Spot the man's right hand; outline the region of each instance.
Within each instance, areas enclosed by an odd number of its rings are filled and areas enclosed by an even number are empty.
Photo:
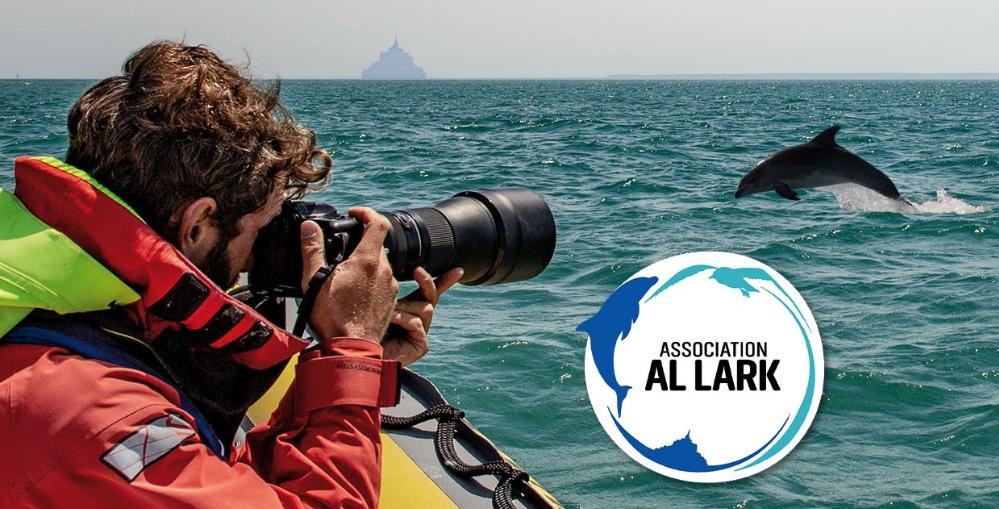
[[[317,296],[310,318],[310,325],[320,340],[336,337],[348,337],[361,338],[379,342],[387,330],[394,310],[399,284],[393,275],[383,244],[390,226],[387,220],[371,208],[355,207],[347,212],[365,225],[364,232],[359,244],[347,259],[336,266]],[[306,221],[301,224],[301,236],[303,259],[303,291],[307,288],[308,282],[318,269],[326,265],[322,230],[314,221]]]

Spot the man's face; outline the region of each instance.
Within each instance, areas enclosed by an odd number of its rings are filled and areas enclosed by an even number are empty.
[[[252,252],[254,243],[260,230],[272,221],[280,213],[282,204],[285,198],[285,188],[279,185],[263,207],[240,218],[239,223],[239,233],[227,242],[222,238],[203,259],[202,263],[198,264],[199,268],[211,279],[223,289],[229,289],[237,283],[239,272],[248,271],[252,266],[253,261]]]

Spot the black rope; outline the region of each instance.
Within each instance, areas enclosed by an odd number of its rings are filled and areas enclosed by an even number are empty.
[[[477,465],[466,464],[458,457],[454,444],[458,424],[464,417],[464,412],[447,404],[439,404],[411,417],[382,416],[382,427],[389,430],[406,429],[425,422],[436,419],[438,423],[434,438],[436,453],[444,467],[463,478],[469,478],[486,475],[494,475],[500,478],[494,492],[492,501],[494,509],[514,509],[513,500],[513,483],[528,483],[529,475],[503,460],[496,460]]]

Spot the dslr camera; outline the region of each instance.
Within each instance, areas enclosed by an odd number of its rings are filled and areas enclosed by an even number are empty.
[[[529,279],[537,275],[547,267],[553,255],[556,239],[555,223],[551,210],[541,196],[524,188],[467,190],[429,207],[379,212],[389,220],[390,229],[384,243],[394,275],[400,281],[412,279],[413,270],[420,265],[435,277],[454,267],[463,267],[464,274],[460,282],[468,285],[495,284]],[[284,202],[281,214],[259,233],[254,249],[254,265],[249,275],[250,291],[277,297],[301,297],[302,260],[300,240],[300,224],[307,219],[317,222],[323,231],[327,264],[333,266],[345,260],[357,246],[363,234],[363,225],[355,218],[342,214],[329,204],[304,201]]]

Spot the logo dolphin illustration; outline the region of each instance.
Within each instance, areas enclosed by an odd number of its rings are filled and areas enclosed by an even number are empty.
[[[641,298],[659,281],[657,277],[640,277],[625,282],[609,296],[596,314],[579,325],[576,330],[589,334],[591,354],[598,371],[606,384],[613,389],[617,397],[617,416],[621,416],[623,402],[631,386],[623,386],[618,382],[614,370],[614,355],[617,343],[627,337],[639,315]]]

